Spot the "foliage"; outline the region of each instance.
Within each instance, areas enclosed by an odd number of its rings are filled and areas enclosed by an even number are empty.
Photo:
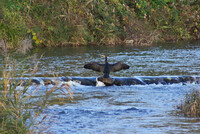
[[[200,39],[200,5],[199,1],[193,1],[183,0],[179,1],[175,0],[138,0],[134,1],[130,0],[109,0],[111,1],[102,0],[56,0],[2,0],[0,4],[3,5],[2,8],[4,15],[0,17],[0,29],[4,29],[0,33],[0,39],[2,38],[9,43],[11,48],[20,44],[20,40],[24,40],[26,37],[32,39],[34,46],[61,46],[71,44],[77,45],[82,44],[122,44],[126,42],[126,40],[132,40],[134,45],[151,45],[152,41],[165,40],[177,40]],[[6,22],[12,20],[8,23]]]
[[[195,91],[194,88],[191,92],[186,94],[185,97],[183,104],[180,105],[180,113],[182,113],[186,116],[191,117],[200,117],[200,91],[196,89]]]
[[[6,40],[7,44],[7,48],[11,48],[11,49],[16,47],[23,38],[25,38],[26,34],[25,35],[26,27],[23,25],[26,24],[22,22],[24,22],[22,16],[21,16],[17,13],[12,10],[10,10],[4,9],[4,10],[0,8],[1,15],[2,13],[3,15],[3,19],[0,19],[0,39],[2,39]]]
[[[34,95],[37,94],[38,89],[37,86],[31,90],[30,85],[32,84],[30,79],[26,81],[22,79],[18,79],[17,81],[18,74],[22,74],[21,75],[22,78],[24,76],[26,72],[31,72],[31,77],[33,77],[37,70],[38,66],[38,61],[37,63],[33,62],[34,63],[27,65],[23,63],[28,60],[31,61],[30,57],[19,62],[13,59],[14,55],[8,54],[4,54],[4,61],[4,65],[2,68],[2,73],[3,79],[1,83],[0,84],[0,133],[7,133],[12,134],[19,133],[21,134],[32,133],[36,130],[33,128],[38,126],[42,122],[43,122],[46,116],[45,116],[39,121],[35,120],[43,110],[43,109],[47,107],[51,97],[55,95],[52,94],[57,90],[63,91],[65,88],[70,94],[69,88],[71,88],[67,85],[62,87],[62,89],[56,85],[52,88],[47,90],[45,94],[35,98],[34,99]]]

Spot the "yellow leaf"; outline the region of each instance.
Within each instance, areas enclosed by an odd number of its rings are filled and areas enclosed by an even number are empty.
[[[29,28],[27,32],[27,33],[31,33],[32,32]]]
[[[141,6],[141,5],[137,4],[137,6],[140,10]]]
[[[38,39],[34,42],[37,44],[41,43],[40,42],[40,40]]]
[[[96,27],[97,30],[102,31],[104,30],[101,29]]]
[[[38,39],[37,38],[35,35],[31,38],[34,40]]]

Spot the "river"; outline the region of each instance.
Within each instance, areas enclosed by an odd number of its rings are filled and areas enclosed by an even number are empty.
[[[80,85],[72,86],[74,94],[74,99],[70,102],[60,104],[55,102],[44,111],[43,115],[47,115],[47,121],[43,123],[47,128],[46,132],[60,134],[58,133],[69,134],[73,133],[82,134],[130,134],[137,133],[146,134],[150,133],[154,134],[167,133],[200,133],[200,120],[195,118],[188,118],[176,113],[176,106],[179,105],[184,98],[185,93],[186,93],[193,89],[200,89],[199,85],[190,84],[186,85],[179,84],[165,85],[158,84],[158,85],[153,84],[151,85],[114,86],[103,87],[87,86]],[[95,77],[101,76],[103,74],[90,70],[83,69],[85,63],[92,61],[103,63],[104,59],[99,55],[103,54],[107,55],[109,63],[114,63],[120,61],[127,63],[130,67],[130,69],[112,73],[111,76],[122,77],[145,76],[169,76],[186,75],[195,76],[200,74],[200,42],[183,42],[178,44],[170,43],[159,43],[151,47],[132,47],[92,46],[70,47],[61,48],[41,49],[35,49],[32,53],[37,53],[38,55],[45,54],[41,60],[37,76],[54,76],[55,74],[59,76]]]

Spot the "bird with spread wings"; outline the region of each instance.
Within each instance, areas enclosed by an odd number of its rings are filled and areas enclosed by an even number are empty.
[[[111,72],[115,72],[125,69],[129,69],[129,66],[126,64],[122,62],[118,62],[113,64],[109,64],[107,60],[107,56],[103,55],[102,55],[105,59],[105,64],[100,64],[96,62],[91,62],[84,65],[84,68],[89,69],[91,69],[98,72],[103,72],[104,74],[103,78],[104,77],[105,78],[109,78],[110,71]]]

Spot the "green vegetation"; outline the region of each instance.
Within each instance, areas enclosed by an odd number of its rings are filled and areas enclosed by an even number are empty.
[[[16,48],[21,47],[22,42],[25,40],[32,40],[35,47],[46,46],[62,46],[70,44],[76,45],[91,44],[102,44],[111,45],[120,44],[143,45],[151,45],[153,41],[163,41],[200,39],[200,2],[196,0],[151,0],[109,0],[111,1],[103,0],[27,0],[1,0],[0,5],[0,43],[2,40],[6,43],[8,48]]]
[[[191,92],[186,94],[183,104],[181,104],[179,108],[180,108],[180,111],[179,112],[184,114],[185,116],[192,117],[200,117],[200,92],[197,88],[196,90],[192,90]]]
[[[17,61],[12,57],[16,57],[12,54],[6,53],[7,50],[0,51],[3,56],[3,62],[5,66],[1,67],[2,72],[1,76],[3,76],[0,85],[0,134],[21,134],[34,133],[39,125],[43,122],[46,117],[46,115],[43,116],[43,118],[36,121],[37,118],[43,110],[45,108],[52,102],[51,98],[60,97],[56,95],[66,95],[68,92],[72,98],[69,85],[63,85],[62,88],[56,85],[50,89],[48,89],[42,94],[38,92],[38,86],[35,86],[35,88],[30,88],[31,83],[31,79],[24,81],[23,79],[15,79],[16,77],[19,78],[20,73],[22,78],[27,72],[31,73],[31,77],[33,77],[37,70],[38,66],[38,62],[33,61],[26,64],[26,60],[31,61],[31,57],[27,58],[22,61]],[[59,94],[55,95],[54,92],[59,91]],[[38,132],[43,130],[37,130]]]

